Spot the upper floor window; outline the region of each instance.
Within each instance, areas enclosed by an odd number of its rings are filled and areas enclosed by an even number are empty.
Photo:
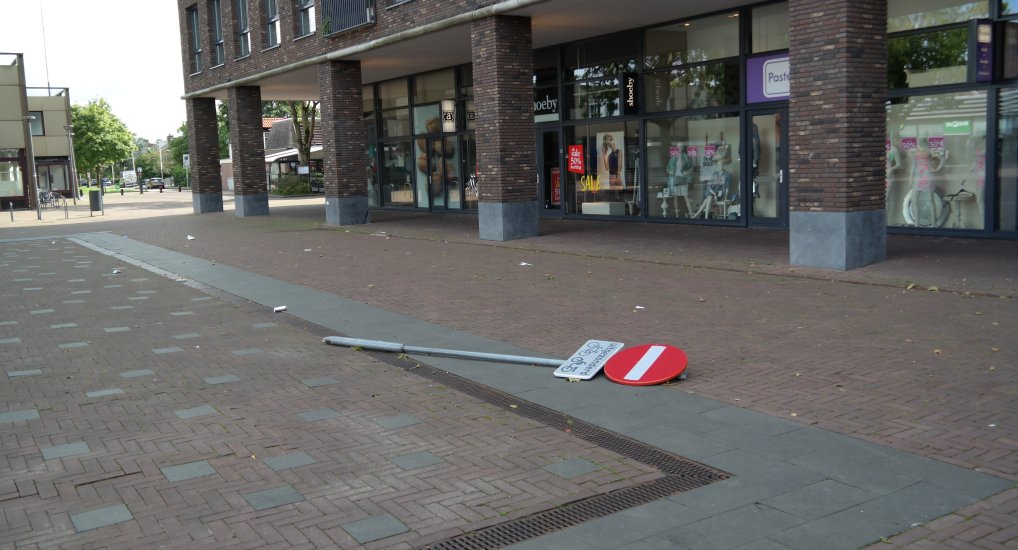
[[[239,58],[250,55],[250,30],[247,0],[236,0],[235,11],[236,45],[236,56]]]
[[[45,135],[44,131],[43,116],[43,111],[31,111],[27,114],[31,117],[30,122],[31,136],[41,136]]]
[[[374,21],[374,15],[373,0],[322,0],[322,6],[323,34],[327,35],[360,26]]]
[[[270,48],[278,45],[280,41],[280,24],[278,4],[278,0],[265,0],[265,14],[266,18],[265,37],[265,47]]]
[[[191,73],[197,73],[202,70],[201,57],[201,46],[199,26],[199,20],[197,6],[191,6],[186,9],[187,22],[188,26],[188,41],[190,53],[189,68]]]
[[[297,18],[297,37],[303,37],[315,33],[316,29],[315,3],[314,0],[297,0],[298,17]]]
[[[225,61],[224,37],[222,19],[221,0],[212,0],[210,3],[210,16],[212,20],[212,40],[213,44],[212,61],[212,66],[222,65]]]

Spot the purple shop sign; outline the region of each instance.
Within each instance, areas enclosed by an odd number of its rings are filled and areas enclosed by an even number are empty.
[[[747,58],[747,103],[755,103],[787,99],[790,95],[790,67],[788,54],[776,54],[764,56]]]

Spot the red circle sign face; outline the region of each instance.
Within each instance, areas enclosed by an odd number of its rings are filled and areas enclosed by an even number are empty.
[[[620,351],[610,358],[604,367],[604,373],[612,381],[620,384],[641,386],[659,384],[673,379],[679,376],[687,369],[688,359],[684,351],[676,347],[663,344],[646,344]]]

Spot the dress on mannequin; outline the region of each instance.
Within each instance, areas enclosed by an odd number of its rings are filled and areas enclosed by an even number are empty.
[[[694,169],[693,161],[687,153],[687,149],[684,143],[679,143],[678,146],[670,148],[670,157],[666,169],[668,176],[667,193],[662,193],[662,214],[667,217],[667,205],[666,198],[670,196],[674,198],[683,197],[687,213],[691,212],[692,208],[689,198],[689,189]],[[675,215],[679,216],[676,203],[675,206],[676,210]]]

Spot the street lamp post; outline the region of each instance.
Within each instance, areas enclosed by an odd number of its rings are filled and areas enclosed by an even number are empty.
[[[27,142],[29,154],[29,162],[33,177],[33,186],[30,195],[33,199],[37,213],[37,218],[40,222],[42,218],[39,192],[38,173],[35,161],[31,123],[37,117],[30,115],[24,117],[28,130],[28,138]]]
[[[69,158],[71,166],[71,176],[72,198],[73,204],[75,204],[79,193],[78,185],[79,185],[73,146],[73,125],[65,125],[64,128],[67,132],[69,152]]]

